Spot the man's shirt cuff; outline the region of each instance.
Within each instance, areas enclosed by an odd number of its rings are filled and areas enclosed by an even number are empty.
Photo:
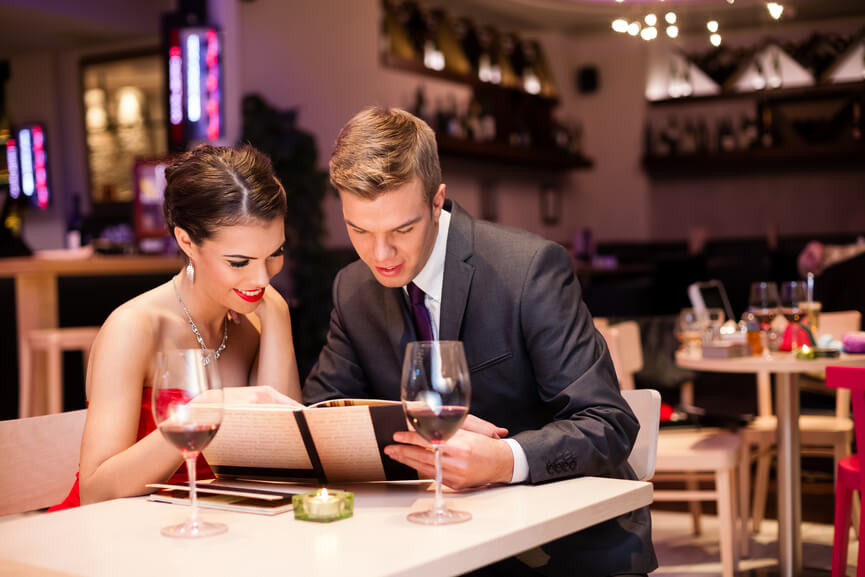
[[[510,482],[511,484],[524,482],[528,477],[529,469],[526,455],[520,444],[515,439],[503,439],[510,447],[513,454],[513,474]]]

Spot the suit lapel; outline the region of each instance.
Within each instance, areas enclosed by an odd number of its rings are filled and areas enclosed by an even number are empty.
[[[461,327],[470,292],[475,267],[465,261],[473,254],[473,219],[457,204],[451,201],[451,220],[448,237],[444,271],[440,320],[440,340],[459,340]]]

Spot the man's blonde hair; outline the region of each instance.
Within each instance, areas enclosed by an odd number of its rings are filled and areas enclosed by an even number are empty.
[[[431,207],[433,198],[441,182],[441,172],[434,133],[427,123],[406,111],[395,108],[370,107],[358,113],[344,126],[337,138],[329,164],[331,184],[337,191],[351,193],[372,201],[382,194],[408,183],[416,176],[421,180],[425,200]]]

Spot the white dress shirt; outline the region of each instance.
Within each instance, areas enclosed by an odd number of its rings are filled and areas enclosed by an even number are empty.
[[[425,293],[424,303],[430,315],[434,338],[439,340],[439,331],[444,270],[448,234],[451,216],[448,211],[442,210],[440,214],[437,236],[434,246],[429,258],[421,271],[412,281],[417,286]],[[504,439],[513,453],[514,468],[511,483],[517,483],[525,481],[528,477],[528,462],[524,451],[515,439]],[[407,293],[407,288],[403,286],[403,290]]]

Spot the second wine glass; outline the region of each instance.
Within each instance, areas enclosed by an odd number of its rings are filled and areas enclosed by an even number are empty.
[[[411,513],[407,518],[413,522],[430,525],[442,525],[462,522],[471,519],[471,513],[450,509],[445,506],[442,491],[441,446],[458,431],[468,413],[471,394],[469,373],[462,342],[456,341],[419,341],[408,344],[403,365],[401,384],[401,398],[407,419],[418,434],[431,443],[434,451],[435,467],[435,503],[431,510]]]
[[[191,509],[188,519],[184,523],[163,528],[161,534],[172,537],[193,538],[221,534],[228,530],[226,525],[201,521],[198,516],[196,488],[196,462],[201,450],[208,445],[218,431],[223,415],[223,393],[213,351],[198,349],[169,350],[158,353],[156,374],[154,379],[152,404],[154,419],[162,435],[180,450],[186,463],[189,481]]]

